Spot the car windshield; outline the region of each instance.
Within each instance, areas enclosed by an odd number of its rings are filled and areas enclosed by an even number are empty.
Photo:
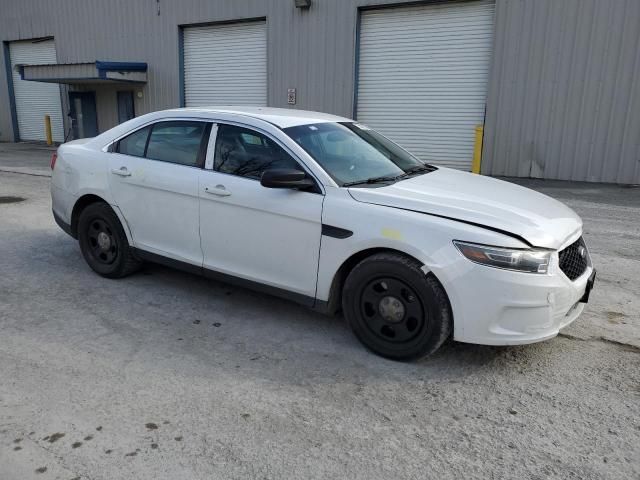
[[[333,123],[328,122],[315,124],[297,126],[284,129],[287,134],[318,162],[321,167],[341,186],[361,186],[385,184],[416,174],[434,171],[435,167],[426,164],[380,134],[366,126],[355,122]]]

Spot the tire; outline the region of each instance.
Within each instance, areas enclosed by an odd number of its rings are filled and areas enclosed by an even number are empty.
[[[343,312],[356,337],[369,349],[379,355],[393,360],[406,361],[421,359],[435,352],[451,335],[453,322],[451,310],[447,295],[438,281],[433,275],[425,274],[421,269],[421,264],[412,258],[394,253],[379,253],[362,260],[349,274],[344,285],[342,297]]]
[[[86,262],[96,273],[107,278],[119,278],[124,277],[136,271],[141,266],[141,261],[135,257],[128,243],[126,235],[117,216],[108,204],[100,202],[88,205],[80,214],[78,222],[78,238],[81,251]]]

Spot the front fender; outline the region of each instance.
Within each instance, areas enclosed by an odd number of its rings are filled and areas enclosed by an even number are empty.
[[[465,268],[469,262],[461,256],[452,243],[453,239],[518,248],[527,248],[524,243],[512,237],[490,230],[449,219],[442,218],[396,208],[356,202],[344,189],[328,188],[324,204],[322,219],[323,224],[351,231],[352,235],[345,238],[339,238],[323,235],[321,245],[316,298],[320,302],[330,302],[332,283],[343,265],[349,265],[349,260],[368,250],[387,249],[397,251],[410,256],[422,263],[424,271],[433,273],[443,286],[449,297],[455,318],[461,299],[457,296],[455,288],[456,279],[465,274]]]

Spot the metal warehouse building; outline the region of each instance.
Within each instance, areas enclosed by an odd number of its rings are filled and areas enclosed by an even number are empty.
[[[640,0],[489,0],[400,2],[383,0],[95,0],[0,0],[0,34],[6,75],[0,74],[0,141],[44,140],[44,115],[50,115],[54,140],[91,136],[133,116],[156,110],[180,106],[247,104],[318,110],[356,118],[382,132],[428,162],[470,170],[476,126],[484,123],[482,174],[640,184]]]

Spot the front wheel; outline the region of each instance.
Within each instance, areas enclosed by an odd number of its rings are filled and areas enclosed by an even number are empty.
[[[420,263],[409,257],[393,253],[380,253],[364,259],[352,270],[345,282],[342,298],[343,310],[346,318],[357,338],[368,348],[379,355],[396,360],[408,361],[425,357],[436,351],[451,334],[453,321],[449,302],[445,292],[436,278],[423,272]]]
[[[105,203],[95,203],[88,206],[81,212],[78,222],[78,238],[81,251],[88,265],[97,273],[108,278],[118,278],[126,276],[138,269],[141,263],[134,255],[128,243],[126,235],[115,212]]]

